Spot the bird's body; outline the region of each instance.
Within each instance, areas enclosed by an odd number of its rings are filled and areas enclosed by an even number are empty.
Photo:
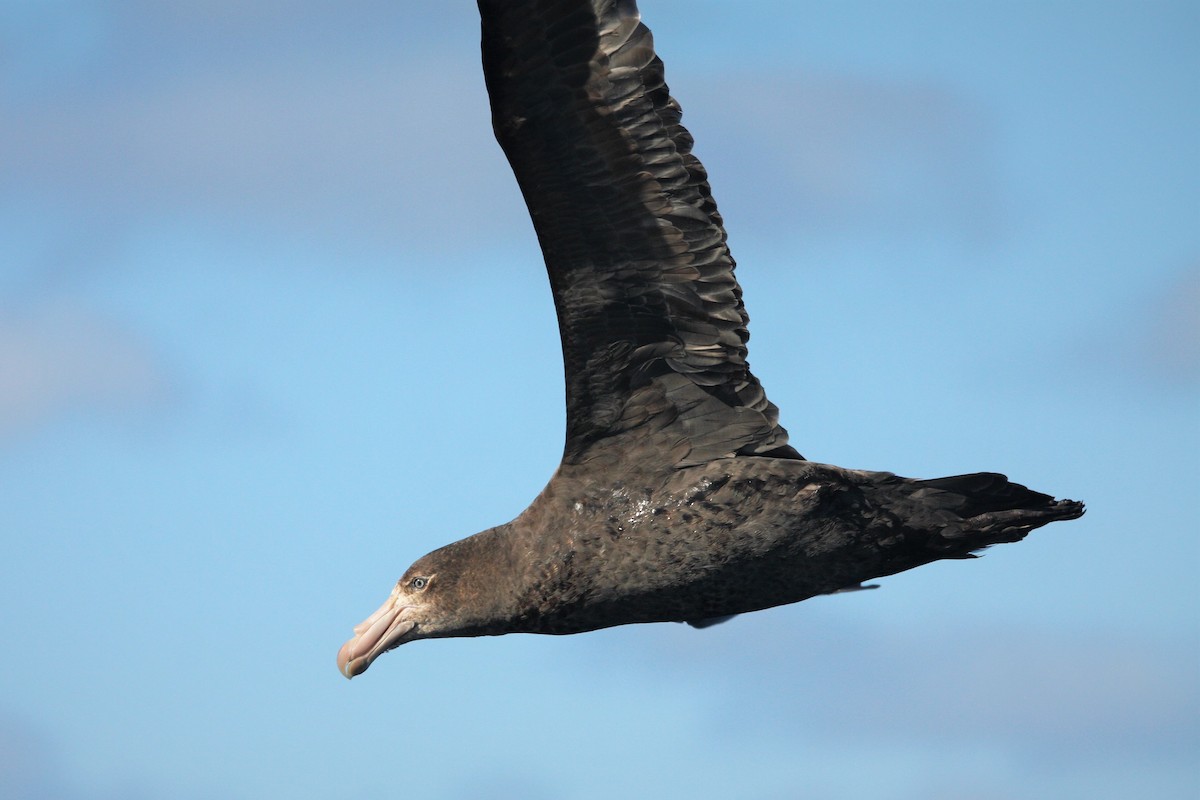
[[[456,560],[456,583],[492,589],[487,618],[472,623],[472,636],[518,632],[570,634],[626,623],[678,621],[695,624],[858,587],[861,581],[898,572],[941,558],[964,558],[983,546],[1021,539],[1030,527],[1059,517],[1068,508],[991,473],[916,482],[887,473],[856,471],[800,460],[739,456],[681,470],[652,463],[605,465],[600,475],[589,466],[560,470],[539,497],[516,520],[431,553],[429,562],[418,561],[409,572],[411,576],[439,574],[439,561]],[[948,482],[974,494],[976,507],[965,509],[967,496],[940,487]],[[1008,511],[1012,503],[1042,505],[1039,510]]]
[[[339,654],[339,667],[352,678],[383,652],[413,639],[523,632],[565,634],[630,623],[673,621],[704,625],[743,613],[859,586],[862,582],[944,558],[965,558],[990,544],[1017,541],[1038,525],[1083,514],[1082,503],[1059,501],[988,472],[923,481],[808,462],[790,446],[777,414],[746,362],[747,321],[722,222],[654,50],[632,0],[478,0],[483,21],[483,58],[496,135],[514,169],[541,243],[557,308],[566,372],[567,434],[562,463],[541,495],[515,520],[432,552],[409,567],[382,608],[361,624]]]

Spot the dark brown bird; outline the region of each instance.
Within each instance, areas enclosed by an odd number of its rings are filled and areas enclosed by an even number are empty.
[[[747,318],[720,218],[676,101],[669,97],[662,66],[633,0],[481,0],[483,65],[496,135],[519,182],[545,257],[558,316],[565,365],[567,428],[563,461],[545,489],[517,519],[444,547],[419,559],[403,575],[382,607],[358,626],[337,657],[347,678],[361,673],[382,653],[414,639],[528,633],[569,634],[629,623],[685,621],[700,627],[743,613],[843,590],[936,560],[966,558],[990,544],[1019,541],[1037,526],[1081,516],[1084,505],[1033,491],[990,472],[923,481],[808,462],[789,445],[775,408],[747,366]]]

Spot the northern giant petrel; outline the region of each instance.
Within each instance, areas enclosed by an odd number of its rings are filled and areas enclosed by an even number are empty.
[[[481,0],[483,65],[496,134],[524,195],[543,251],[558,315],[566,377],[567,431],[562,463],[544,490],[517,519],[445,546],[417,560],[401,577],[384,605],[361,624],[337,656],[346,677],[358,676],[384,651],[415,639],[527,633],[568,634],[630,623],[684,621],[700,627],[736,615],[845,589],[940,559],[966,558],[990,544],[1019,541],[1037,526],[1082,515],[1082,503],[1054,499],[991,473],[918,480],[809,462],[789,445],[776,410],[746,364],[747,318],[719,213],[652,44],[633,0]]]

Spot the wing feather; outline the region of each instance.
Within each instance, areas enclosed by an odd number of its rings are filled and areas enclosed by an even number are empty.
[[[746,360],[747,318],[719,214],[677,103],[670,97],[652,37],[631,0],[479,0],[483,29],[483,60],[496,135],[518,179],[544,254],[558,315],[566,376],[567,434],[564,460],[577,461],[628,434],[661,433],[680,466],[738,454],[763,454],[799,458]]]

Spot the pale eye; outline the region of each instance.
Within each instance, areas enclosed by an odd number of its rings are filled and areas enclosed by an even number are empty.
[[[414,577],[410,582],[411,587],[416,590],[423,590],[427,586],[428,582],[427,578],[423,577]]]

